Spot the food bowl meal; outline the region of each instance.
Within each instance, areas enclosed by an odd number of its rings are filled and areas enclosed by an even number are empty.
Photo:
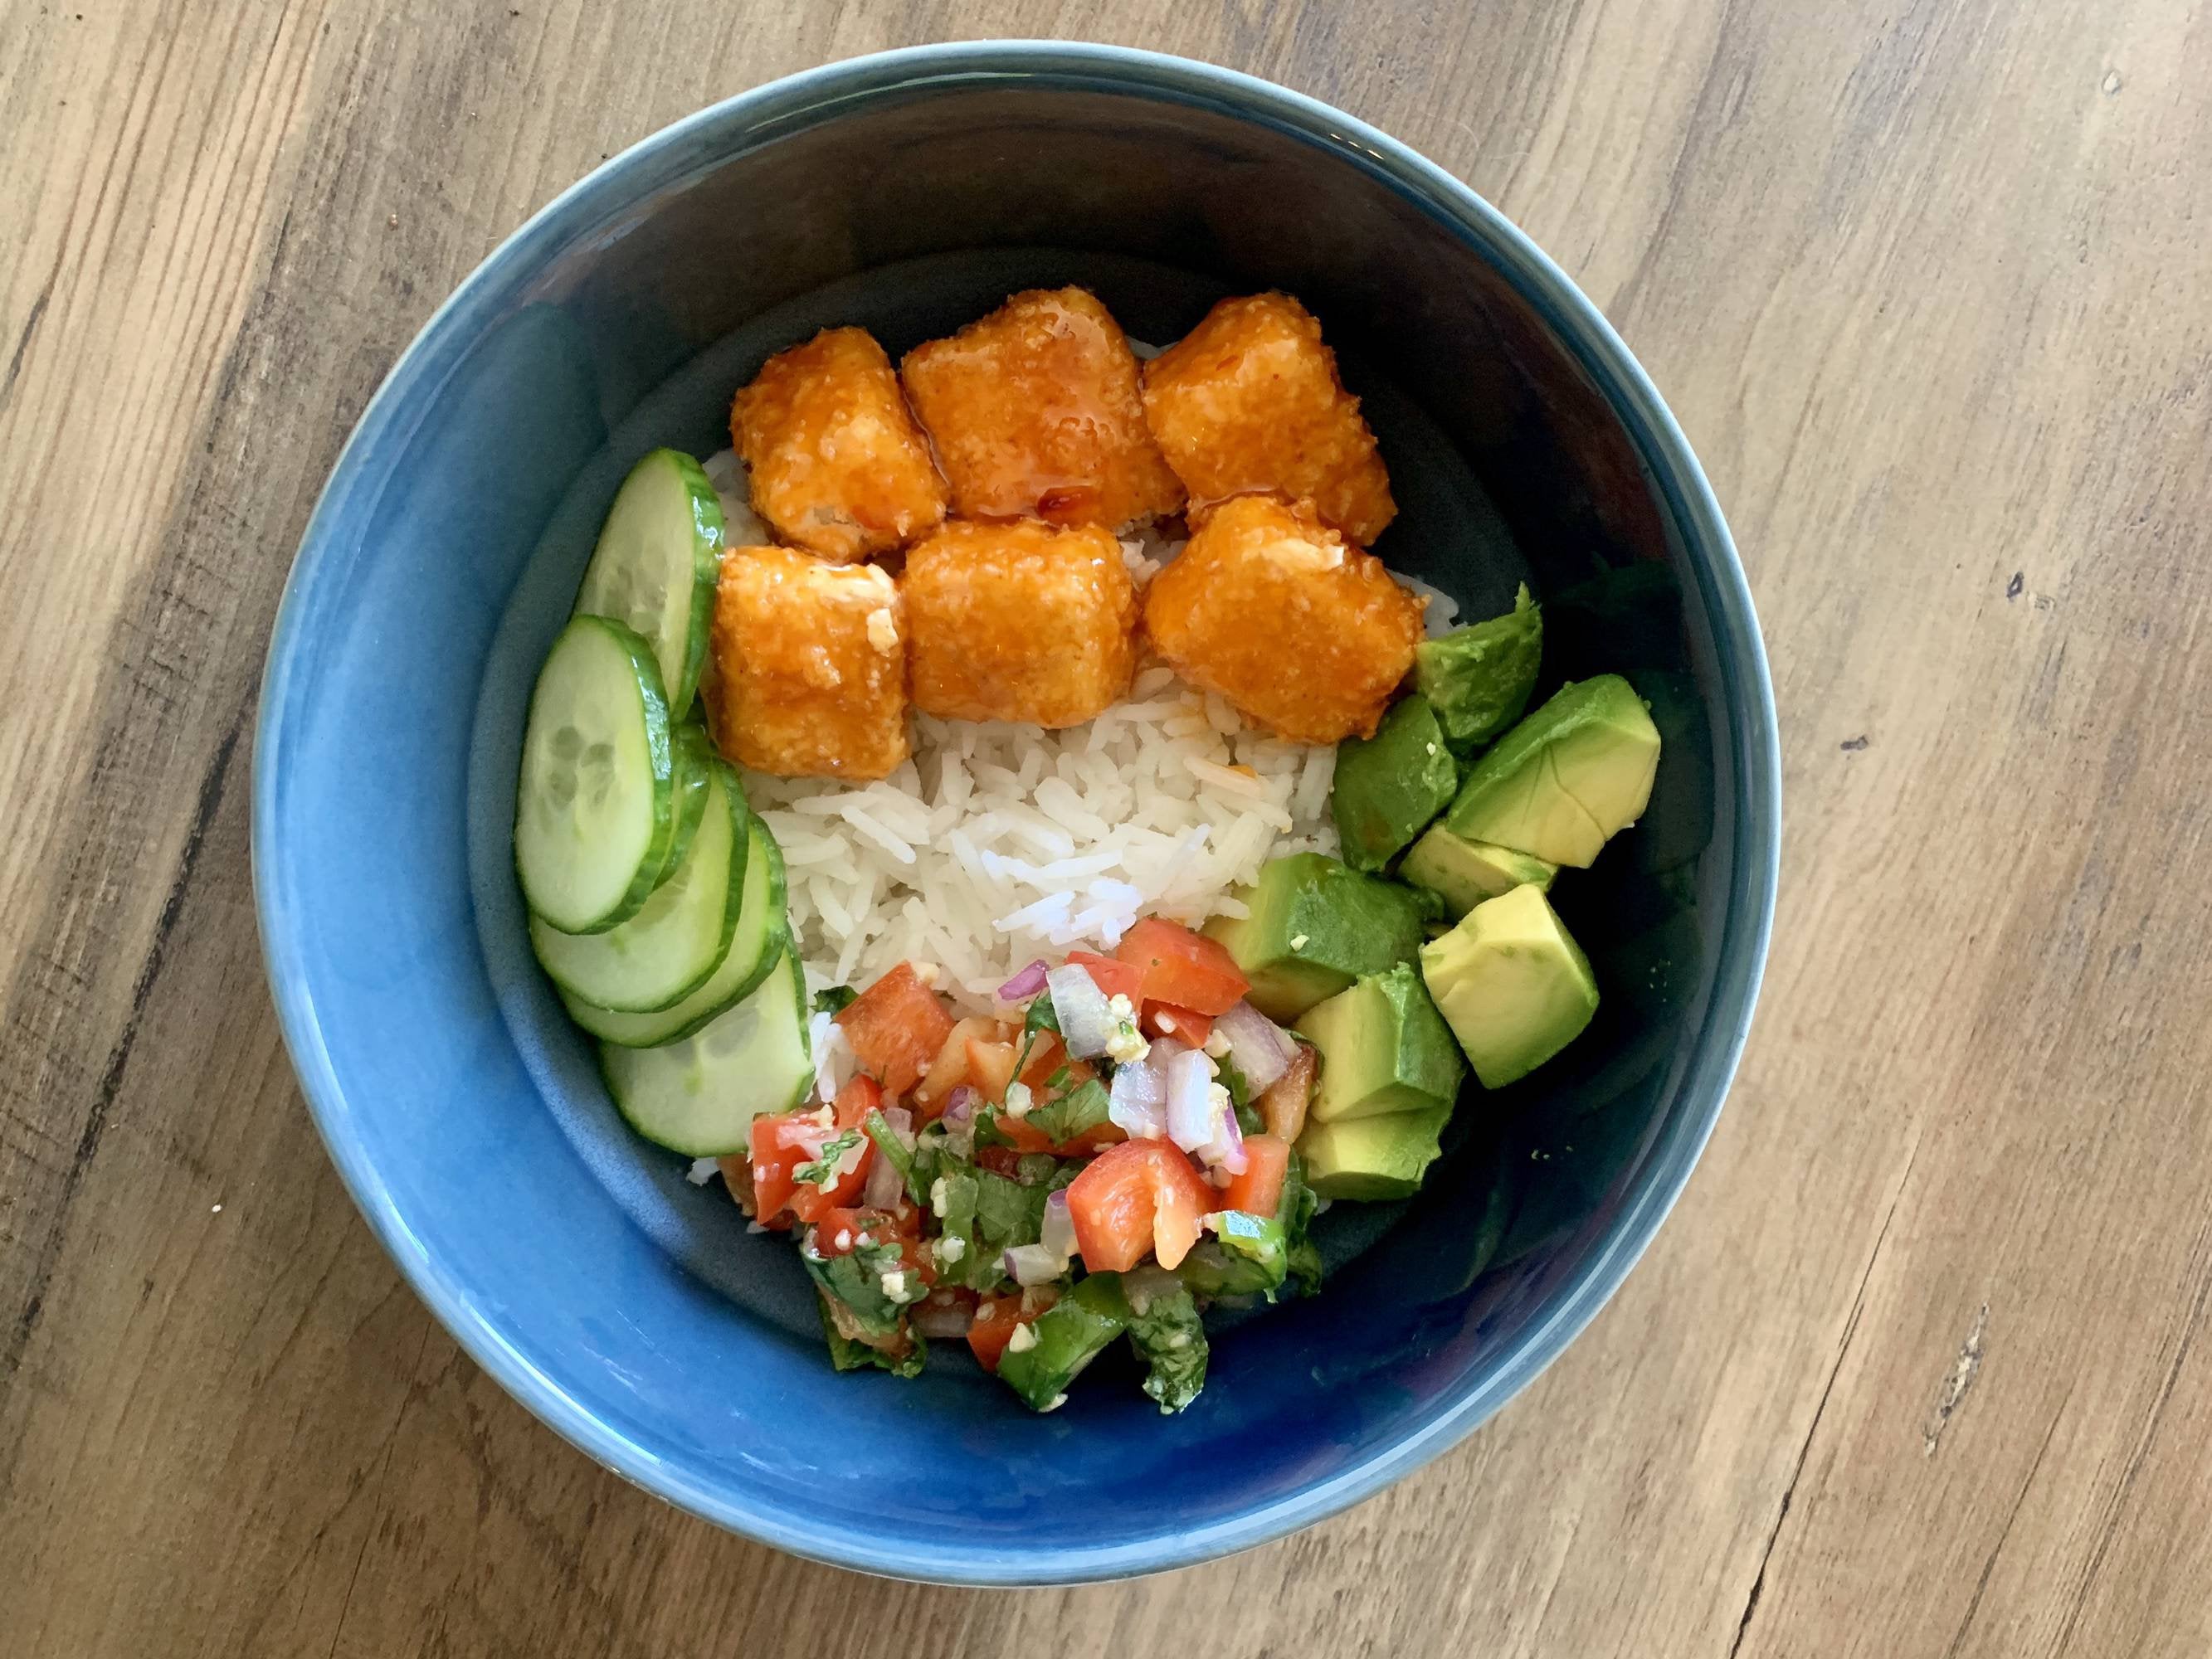
[[[1463,186],[1348,117],[1225,70],[1108,48],[1000,43],[888,53],[765,87],[659,133],[563,195],[491,257],[429,324],[368,410],[307,532],[274,635],[256,760],[256,886],[279,1016],[333,1159],[402,1269],[476,1358],[556,1430],[617,1471],[732,1528],[823,1560],[908,1577],[1000,1584],[1091,1579],[1187,1563],[1273,1536],[1357,1500],[1480,1423],[1586,1324],[1651,1237],[1710,1132],[1750,1017],[1772,902],[1778,768],[1765,667],[1740,568],[1696,461],[1632,359],[1564,276]]]

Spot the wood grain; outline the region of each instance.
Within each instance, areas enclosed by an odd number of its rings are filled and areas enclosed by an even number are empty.
[[[651,7],[395,0],[0,3],[0,1650],[40,1655],[671,1654],[752,1644],[837,1655],[1102,1655],[1197,1643],[1211,1655],[2199,1655],[2212,1643],[2212,1367],[2196,1345],[2212,1300],[2212,1048],[2198,896],[2212,880],[2201,799],[2212,743],[2212,9],[2183,0],[1497,1],[1490,5],[675,0]],[[1226,1562],[1135,1584],[1009,1595],[868,1582],[774,1555],[676,1514],[570,1453],[475,1370],[404,1288],[345,1199],[299,1103],[263,988],[250,900],[246,807],[258,665],[290,552],[345,430],[409,335],[501,234],[601,156],[710,100],[814,62],[898,43],[1001,33],[1114,39],[1236,64],[1336,101],[1432,154],[1519,219],[1604,305],[1670,396],[1732,514],[1763,616],[1783,711],[1790,828],[1776,947],[1759,1022],[1732,1104],[1680,1212],[1612,1309],[1522,1401],[1432,1468],[1334,1522]]]

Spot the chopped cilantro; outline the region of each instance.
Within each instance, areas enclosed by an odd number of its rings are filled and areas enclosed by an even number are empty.
[[[1047,1105],[1033,1109],[1026,1121],[1050,1137],[1055,1144],[1064,1144],[1084,1132],[1108,1121],[1110,1097],[1107,1088],[1094,1078],[1086,1080]]]
[[[908,1330],[878,1346],[845,1334],[838,1326],[826,1295],[817,1297],[825,1336],[834,1368],[840,1372],[873,1367],[902,1377],[919,1376],[927,1361],[927,1343],[919,1334]]]
[[[831,986],[816,994],[812,1006],[815,1012],[833,1014],[839,1013],[858,998],[858,994],[848,986]]]
[[[1188,1288],[1179,1286],[1146,1298],[1142,1311],[1133,1311],[1127,1331],[1138,1356],[1146,1363],[1149,1371],[1143,1385],[1146,1393],[1159,1403],[1164,1413],[1178,1412],[1188,1406],[1204,1387],[1208,1358],[1208,1341],[1193,1297]]]
[[[890,1125],[880,1109],[872,1109],[864,1122],[866,1132],[880,1155],[888,1160],[899,1172],[908,1191],[917,1205],[927,1205],[930,1182],[929,1157],[920,1141],[910,1150]]]
[[[1058,1036],[1061,1031],[1056,1008],[1048,992],[1041,992],[1031,1000],[1024,1015],[1022,1045],[1013,1070],[1017,1078],[1026,1069],[1039,1032],[1048,1031]]]
[[[833,1137],[822,1146],[816,1160],[799,1166],[793,1172],[794,1181],[825,1188],[834,1184],[838,1178],[837,1165],[845,1154],[860,1146],[862,1133],[856,1129],[848,1129]]]

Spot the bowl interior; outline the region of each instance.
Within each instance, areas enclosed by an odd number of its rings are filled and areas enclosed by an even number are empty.
[[[365,418],[311,530],[278,623],[258,763],[257,860],[272,973],[295,1054],[340,1169],[415,1283],[487,1366],[585,1449],[700,1511],[800,1552],[912,1576],[1012,1583],[1144,1570],[1253,1542],[1352,1499],[1478,1421],[1546,1361],[1624,1272],[1696,1157],[1741,1032],[1763,935],[1768,848],[1757,842],[1763,672],[1737,642],[1733,562],[1673,478],[1667,442],[1594,355],[1586,319],[1518,243],[1479,218],[1440,222],[1419,173],[1316,107],[1194,66],[1067,53],[984,75],[975,56],[840,67],[697,117],[594,176],[510,243],[434,321]],[[530,961],[507,845],[522,709],[617,483],[649,447],[722,448],[728,397],[764,356],[830,323],[864,323],[894,354],[978,315],[1020,286],[1091,285],[1138,339],[1175,339],[1222,293],[1279,286],[1316,309],[1378,430],[1403,513],[1375,550],[1487,615],[1527,580],[1547,602],[1547,680],[1625,671],[1652,703],[1667,748],[1647,818],[1555,896],[1600,975],[1604,1002],[1591,1033],[1527,1084],[1464,1099],[1445,1159],[1409,1206],[1336,1207],[1323,1221],[1334,1280],[1323,1297],[1266,1311],[1213,1350],[1212,1386],[1185,1415],[1164,1419],[1133,1387],[1094,1378],[1056,1414],[1032,1418],[958,1355],[916,1382],[829,1373],[804,1276],[782,1242],[747,1237],[733,1206],[621,1127],[580,1036]]]

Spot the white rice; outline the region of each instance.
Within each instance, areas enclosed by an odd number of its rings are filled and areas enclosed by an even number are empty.
[[[747,775],[748,795],[786,854],[791,920],[811,985],[866,984],[902,959],[938,966],[939,989],[966,1008],[988,1010],[997,988],[1031,959],[1084,947],[1109,951],[1139,917],[1155,914],[1196,925],[1217,912],[1241,910],[1228,890],[1253,880],[1267,858],[1297,850],[1335,850],[1327,804],[1335,750],[1288,744],[1251,729],[1154,665],[1141,669],[1131,699],[1088,725],[1060,731],[914,718],[914,757],[886,780],[857,786]]]
[[[1060,731],[913,717],[913,757],[884,781],[856,785],[746,774],[747,793],[785,854],[790,917],[811,992],[832,984],[865,986],[902,960],[938,968],[938,988],[964,1010],[989,1011],[997,988],[1031,960],[1083,947],[1110,951],[1138,919],[1154,914],[1195,926],[1212,915],[1243,913],[1230,890],[1252,881],[1268,859],[1309,849],[1334,854],[1339,844],[1328,807],[1336,750],[1287,744],[1245,724],[1224,700],[1186,686],[1163,664],[1141,665],[1128,698],[1086,725]],[[767,538],[748,508],[743,465],[727,450],[704,463],[725,507],[733,544]],[[1182,549],[1149,536],[1123,541],[1125,560],[1141,586]],[[1398,577],[1425,600],[1429,633],[1448,631],[1458,604],[1417,578]],[[827,1081],[835,1027],[823,1017],[816,1035]]]

